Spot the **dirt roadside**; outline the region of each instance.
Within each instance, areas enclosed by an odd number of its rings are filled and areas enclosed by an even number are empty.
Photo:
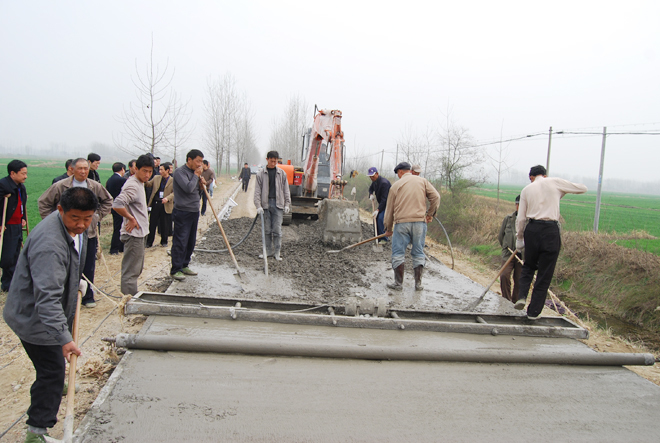
[[[122,318],[115,309],[119,299],[97,295],[97,308],[84,310],[81,317],[80,334],[81,340],[87,340],[83,346],[83,357],[79,360],[77,382],[79,389],[76,395],[76,426],[83,417],[106,382],[112,369],[119,359],[101,339],[122,332],[135,333],[141,328],[144,318],[140,316]],[[29,389],[34,379],[34,370],[17,338],[4,322],[0,322],[0,434],[15,422],[19,421],[4,437],[2,441],[21,442],[24,438],[26,417],[22,417],[29,405]],[[139,281],[141,290],[162,291],[170,284],[169,269],[170,261],[166,248],[154,247],[146,251],[145,268]],[[111,296],[117,296],[119,292],[121,257],[107,254],[111,221],[107,217],[102,225],[103,236],[101,241],[105,254],[97,263],[96,278],[97,285]],[[647,351],[587,324],[591,337],[584,342],[594,349],[603,352],[645,352]],[[483,285],[489,284],[493,277],[493,271],[466,254],[455,250],[454,257],[456,271]],[[250,190],[244,194],[240,189],[235,199],[240,205],[232,209],[232,218],[243,217],[253,218],[257,213],[251,201],[254,180],[250,181]],[[236,183],[227,176],[218,178],[225,183],[215,190],[213,201],[216,208],[221,207],[234,189]],[[428,241],[429,253],[451,268],[452,261],[450,252],[447,246]],[[633,371],[660,386],[660,369],[657,364],[652,367],[630,367]],[[216,223],[210,210],[199,220],[198,239],[203,237],[202,233]],[[53,437],[62,438],[61,424],[64,417],[65,401],[60,408],[58,425],[50,432]],[[367,213],[361,215],[365,223],[371,222]],[[4,294],[0,298],[0,309],[4,308]],[[545,309],[544,315],[557,315],[552,311]],[[497,282],[491,289],[499,293]]]

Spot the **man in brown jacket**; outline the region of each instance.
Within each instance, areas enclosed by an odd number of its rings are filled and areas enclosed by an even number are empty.
[[[166,247],[168,243],[168,238],[171,234],[171,217],[174,197],[173,190],[173,180],[170,176],[171,168],[171,163],[167,162],[159,166],[159,171],[160,175],[155,176],[144,185],[148,188],[153,188],[147,204],[150,213],[149,222],[149,232],[147,239],[146,247],[149,248],[153,246],[156,230],[157,227],[161,236],[160,245]]]
[[[415,283],[415,290],[419,291],[423,290],[422,281],[422,273],[426,258],[423,250],[428,222],[432,220],[439,206],[440,196],[436,189],[424,178],[411,174],[411,165],[406,162],[400,162],[394,170],[399,179],[390,189],[387,201],[384,222],[387,237],[392,236],[392,268],[394,269],[395,279],[394,283],[386,285],[392,290],[401,290],[404,276],[404,267],[405,251],[408,244],[413,244],[411,253],[413,264]],[[428,198],[429,208],[427,209],[426,202]]]
[[[99,203],[98,208],[95,212],[93,221],[87,229],[88,241],[83,274],[92,282],[94,281],[95,265],[98,242],[98,222],[111,211],[113,199],[109,192],[99,183],[88,178],[89,164],[85,158],[79,158],[72,161],[73,171],[73,176],[57,182],[45,191],[38,200],[38,208],[42,219],[56,211],[62,194],[68,189],[75,187],[83,187],[91,190],[96,196]],[[91,308],[96,306],[91,285],[82,299],[82,305]]]

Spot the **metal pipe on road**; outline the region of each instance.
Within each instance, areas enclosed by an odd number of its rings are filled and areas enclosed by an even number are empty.
[[[324,343],[288,343],[276,341],[257,341],[242,339],[160,336],[141,336],[130,334],[118,334],[116,338],[116,346],[134,349],[168,351],[229,353],[253,355],[271,355],[322,358],[337,358],[379,360],[404,360],[491,363],[507,364],[511,363],[608,366],[637,365],[652,366],[655,362],[655,356],[648,354],[582,352],[584,353],[545,353],[530,351],[486,350],[469,350],[425,349],[396,346],[337,345]]]

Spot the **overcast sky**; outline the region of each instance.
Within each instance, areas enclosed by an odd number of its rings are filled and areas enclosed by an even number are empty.
[[[232,73],[238,90],[246,92],[255,111],[260,152],[266,153],[271,130],[292,95],[302,96],[311,106],[343,110],[343,129],[350,155],[386,152],[385,164],[393,164],[397,141],[405,127],[436,128],[449,107],[455,122],[469,129],[476,143],[548,132],[549,125],[558,131],[589,132],[621,132],[660,131],[660,1],[493,2],[489,1],[332,1],[127,1],[93,2],[0,0],[0,145],[46,147],[53,143],[82,147],[83,155],[93,141],[113,145],[113,137],[123,129],[117,120],[125,106],[135,99],[135,62],[142,69],[148,61],[152,34],[154,39],[154,62],[175,69],[173,88],[191,101],[198,130],[189,148],[202,148],[203,100],[207,78]],[[660,135],[613,135],[608,138],[605,177],[657,181],[660,158]],[[553,135],[551,172],[597,177],[601,144],[601,136],[582,137]],[[526,172],[532,164],[546,164],[547,134],[509,144],[511,166]],[[380,155],[373,155],[373,164],[380,165]]]

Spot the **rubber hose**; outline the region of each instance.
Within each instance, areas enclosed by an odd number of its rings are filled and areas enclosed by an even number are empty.
[[[252,231],[256,223],[257,219],[260,216],[257,214],[254,219],[250,228],[247,233],[239,242],[234,245],[231,246],[232,250],[236,248],[242,244],[245,241]],[[195,252],[199,252],[216,253],[228,252],[228,249],[212,250],[195,248],[194,250]]]

